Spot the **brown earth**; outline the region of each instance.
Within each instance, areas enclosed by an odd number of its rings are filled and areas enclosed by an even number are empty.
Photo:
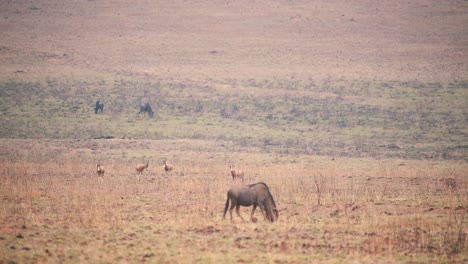
[[[98,78],[105,76],[137,77],[168,80],[173,78],[181,80],[267,79],[281,78],[316,79],[338,78],[358,79],[447,81],[466,79],[468,54],[467,3],[463,1],[305,1],[169,1],[165,2],[143,1],[60,1],[49,0],[40,2],[22,1],[1,1],[0,6],[0,71],[3,78],[81,77]]]

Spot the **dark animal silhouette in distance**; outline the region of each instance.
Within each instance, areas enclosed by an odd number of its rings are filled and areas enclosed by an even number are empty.
[[[254,184],[234,187],[228,190],[226,202],[223,217],[224,220],[228,209],[229,208],[231,222],[232,220],[232,212],[234,208],[236,208],[236,212],[239,217],[243,220],[245,219],[239,213],[240,206],[248,207],[254,205],[251,214],[251,221],[253,222],[257,221],[252,217],[257,207],[259,207],[265,219],[270,220],[268,221],[273,222],[277,220],[279,216],[277,208],[274,200],[267,185],[263,182],[259,182]],[[229,207],[229,203],[231,203],[230,208]]]
[[[147,112],[149,117],[153,117],[154,113],[149,103],[146,103],[140,106],[140,111],[138,112],[138,116],[140,113],[144,113],[146,115]]]
[[[102,114],[104,107],[104,103],[99,100],[96,101],[95,110],[95,114],[98,114],[100,111]]]

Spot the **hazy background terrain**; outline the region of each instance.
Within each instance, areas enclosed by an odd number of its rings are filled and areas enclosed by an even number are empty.
[[[467,158],[467,99],[467,4],[463,1],[427,1],[379,3],[372,1],[348,1],[344,3],[324,1],[173,1],[169,2],[93,1],[74,2],[52,1],[30,2],[2,2],[0,53],[2,115],[0,135],[5,138],[135,138],[160,139],[189,138],[233,141],[237,144],[308,154],[367,156],[394,156],[416,158]],[[135,121],[138,105],[149,101],[157,113],[153,121]],[[97,98],[107,104],[105,117],[94,116],[92,109]]]
[[[386,3],[371,1],[227,1],[73,1],[39,1],[3,1],[1,5],[2,14],[1,67],[2,75],[10,78],[18,71],[24,71],[27,77],[76,77],[90,75],[96,79],[134,76],[152,80],[162,79],[184,81],[264,79],[312,79],[417,80],[427,82],[449,82],[466,80],[467,38],[466,20],[467,4],[463,1],[394,1]]]

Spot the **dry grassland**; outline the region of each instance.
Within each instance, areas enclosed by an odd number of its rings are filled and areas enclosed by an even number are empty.
[[[396,1],[255,0],[208,1],[113,1],[14,0],[0,3],[0,263],[423,263],[468,263],[467,119],[468,63],[467,2],[462,0]],[[246,172],[244,183],[263,181],[269,185],[280,211],[279,222],[267,223],[257,211],[257,223],[244,222],[236,216],[233,222],[222,218],[228,188],[235,183],[229,175],[229,163]],[[135,115],[140,103],[150,102],[156,111],[154,120]],[[151,160],[141,182],[136,181],[135,164]],[[106,103],[104,114],[95,115],[92,108],[98,98]],[[107,169],[102,184],[94,171],[98,161]],[[165,158],[174,164],[174,170],[166,175],[161,166]],[[443,181],[449,177],[457,179],[457,189],[448,188]],[[250,209],[242,208],[242,215],[247,216]]]
[[[137,183],[134,165],[141,159],[109,158],[101,162],[106,168],[104,183],[100,183],[95,172],[95,161],[86,158],[76,159],[72,150],[62,153],[64,158],[49,158],[45,156],[26,156],[1,160],[0,243],[2,262],[30,263],[85,262],[229,263],[248,262],[275,263],[304,263],[317,262],[332,263],[357,261],[367,263],[422,262],[466,262],[466,230],[468,195],[466,185],[466,162],[446,161],[377,160],[370,159],[318,157],[310,156],[269,155],[249,152],[223,157],[214,148],[212,152],[188,153],[172,160],[176,169],[167,174],[163,171],[161,159],[155,156],[141,181]],[[256,211],[257,223],[244,222],[235,215],[233,223],[222,218],[227,189],[234,184],[229,174],[228,159],[234,160],[246,173],[245,184],[260,181],[268,183],[280,210],[280,220],[272,224],[264,221],[260,213]],[[458,186],[455,190],[447,187],[443,180],[448,177],[456,178]],[[155,153],[164,146],[164,142],[150,142],[149,150]],[[246,218],[251,210],[243,208],[241,212]]]
[[[309,79],[345,78],[353,79],[449,81],[466,78],[467,65],[466,24],[467,5],[465,1],[404,1],[378,2],[365,0],[340,2],[299,0],[287,1],[216,1],[138,1],[80,1],[76,2],[48,0],[39,2],[21,1],[3,1],[0,5],[2,36],[0,43],[0,74],[3,78],[42,79],[46,77],[86,78],[102,80],[108,77],[123,76],[155,80],[162,79],[204,81],[208,79],[222,80],[229,79]]]

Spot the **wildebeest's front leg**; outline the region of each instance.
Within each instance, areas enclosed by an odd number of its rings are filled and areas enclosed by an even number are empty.
[[[252,222],[255,222],[253,216],[256,209],[257,208],[257,204],[254,204],[253,207],[251,214],[251,218],[250,216]]]
[[[236,212],[239,217],[244,221],[246,220],[240,215],[240,204],[237,204],[236,207]]]
[[[264,210],[265,212],[265,209],[263,205],[261,204],[260,203],[259,207],[262,214],[265,220],[266,218],[266,216]]]

